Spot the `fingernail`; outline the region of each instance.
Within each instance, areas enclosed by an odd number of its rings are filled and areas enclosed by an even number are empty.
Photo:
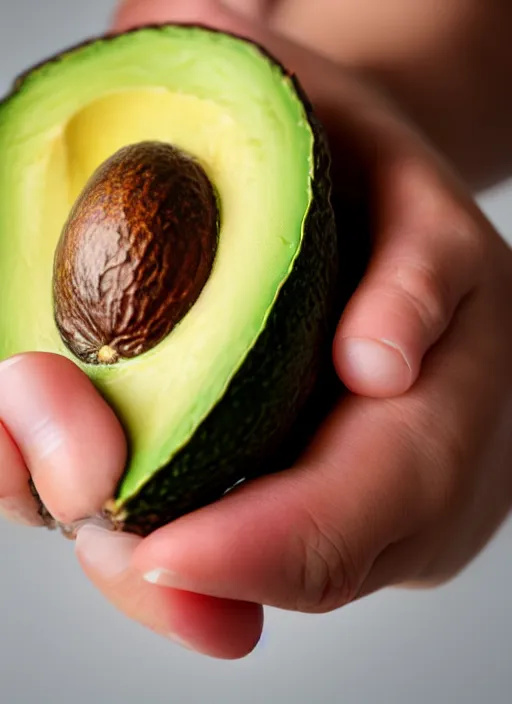
[[[148,572],[143,575],[143,579],[147,582],[155,585],[167,587],[179,587],[179,576],[174,572],[164,569],[159,568]]]
[[[104,578],[108,580],[119,577],[130,569],[133,553],[143,539],[134,535],[106,530],[95,525],[85,525],[79,529],[77,536],[75,550],[81,561]]]
[[[395,393],[408,388],[412,378],[412,371],[405,355],[398,345],[388,340],[377,340],[362,338],[346,338],[342,344],[344,374],[349,378],[354,377],[358,382],[362,381],[366,384],[377,389],[382,392],[388,390]]]

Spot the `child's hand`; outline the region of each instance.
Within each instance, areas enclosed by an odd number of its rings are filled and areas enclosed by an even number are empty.
[[[383,99],[334,66],[208,3],[199,3],[196,17],[173,15],[173,2],[147,0],[126,4],[122,24],[193,18],[255,37],[300,76],[330,132],[337,172],[344,173],[345,151],[336,147],[350,142],[369,182],[367,198],[374,217],[374,251],[368,272],[341,321],[333,349],[338,375],[357,394],[343,400],[320,430],[308,452],[291,470],[252,482],[213,505],[178,520],[144,540],[86,526],[78,535],[77,552],[86,573],[104,594],[125,613],[165,636],[176,637],[202,652],[221,657],[239,657],[250,651],[260,636],[263,604],[310,612],[329,611],[382,587],[401,584],[432,585],[450,578],[475,556],[510,510],[512,498],[512,255],[453,175],[416,132]],[[18,444],[45,503],[60,518],[73,521],[108,497],[123,467],[125,448],[119,426],[88,381],[68,361],[30,354],[12,366],[0,365],[0,416],[12,436],[0,435],[0,495],[28,515],[31,503],[26,489],[28,474],[14,443]]]

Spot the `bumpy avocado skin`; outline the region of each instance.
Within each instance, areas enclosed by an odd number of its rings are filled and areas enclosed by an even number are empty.
[[[124,504],[126,518],[123,525],[125,530],[145,535],[179,517],[219,498],[236,483],[284,468],[290,453],[284,446],[285,440],[297,447],[319,409],[308,409],[306,405],[320,379],[329,386],[336,383],[331,374],[331,343],[339,305],[339,262],[336,223],[331,201],[330,154],[324,131],[299,83],[295,81],[296,89],[301,97],[315,138],[311,204],[304,227],[302,244],[293,269],[279,293],[264,330],[229,386],[224,396],[200,426],[186,446],[142,488],[138,495]],[[293,429],[300,417],[302,430],[293,437]],[[321,393],[314,403],[325,401],[327,397]]]

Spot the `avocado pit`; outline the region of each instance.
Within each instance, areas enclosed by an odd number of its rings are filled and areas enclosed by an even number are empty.
[[[144,142],[122,148],[96,170],[77,200],[64,227],[55,253],[53,283],[54,316],[59,332],[67,347],[82,361],[92,364],[111,364],[143,354],[163,340],[188,312],[198,298],[210,275],[217,250],[219,219],[216,193],[202,166],[189,155],[169,144],[158,142]]]

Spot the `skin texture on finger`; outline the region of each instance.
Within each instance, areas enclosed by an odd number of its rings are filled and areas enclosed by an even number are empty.
[[[399,156],[381,166],[375,176],[371,203],[374,230],[372,259],[363,280],[349,302],[339,326],[334,345],[334,359],[339,376],[350,390],[356,393],[376,397],[388,397],[404,393],[418,377],[424,355],[447,329],[458,306],[478,286],[482,263],[484,235],[464,206],[451,197],[450,192],[437,171],[421,160],[407,158],[402,161]]]
[[[477,211],[468,194],[447,166],[394,111],[330,63],[304,52],[300,47],[276,37],[259,24],[242,22],[239,17],[223,11],[213,2],[186,4],[153,0],[145,3],[143,13],[135,2],[124,4],[121,28],[141,23],[176,20],[197,20],[198,11],[202,21],[251,36],[274,52],[285,64],[298,72],[332,136],[344,130],[346,138],[355,143],[361,160],[372,173],[379,220],[375,240],[381,244],[381,259],[372,273],[375,282],[387,279],[396,262],[405,263],[405,273],[411,281],[411,268],[416,275],[418,292],[403,290],[406,307],[416,315],[416,329],[410,323],[410,317],[397,310],[391,300],[388,328],[398,324],[408,337],[403,344],[407,370],[410,375],[404,386],[410,384],[417,376],[422,354],[444,332],[459,301],[472,290],[477,247],[467,232],[467,225]],[[393,342],[392,335],[385,335],[380,316],[366,314],[363,305],[360,330],[368,317],[374,329],[364,329],[366,338],[373,332],[386,343]],[[431,252],[444,236],[446,243],[432,265],[432,272],[418,265],[428,245]],[[343,369],[343,350],[335,352],[342,378],[346,375],[353,388],[357,384],[352,369]],[[359,306],[353,304],[343,323],[355,334]],[[422,307],[422,290],[434,292],[434,305]],[[415,229],[422,244],[413,249],[409,233]],[[460,259],[461,263],[453,277],[447,275],[449,264]],[[379,294],[379,287],[365,289],[363,284],[361,294]],[[371,389],[367,383],[363,390],[382,396],[382,389]],[[397,356],[401,344],[391,344],[391,350]],[[334,139],[335,156],[343,162],[343,153],[337,153]],[[449,199],[440,196],[443,191],[449,194]],[[403,284],[404,274],[400,273],[399,283]],[[426,325],[431,307],[434,312]],[[393,390],[387,387],[384,391],[389,395]],[[446,237],[443,231],[444,222],[447,228]]]
[[[230,611],[242,600],[260,602],[318,612],[371,593],[383,587],[408,582],[416,586],[432,586],[453,577],[476,554],[510,510],[512,498],[510,414],[512,375],[508,362],[512,353],[512,329],[498,347],[491,333],[507,320],[507,301],[512,291],[505,287],[472,298],[457,315],[457,325],[430,355],[422,379],[408,394],[397,400],[352,399],[338,408],[296,469],[243,486],[216,504],[181,519],[144,540],[105,533],[108,549],[80,539],[77,547],[85,570],[99,588],[127,614],[161,633],[172,631],[200,651],[219,657],[242,657],[258,637],[260,612]],[[201,609],[210,609],[208,597],[198,602],[186,592],[161,589],[163,584],[222,598],[213,629]],[[121,579],[118,558],[125,540],[130,541],[127,573]],[[168,597],[184,621],[167,620]],[[507,265],[493,264],[488,276],[507,273]],[[146,575],[151,591],[141,591],[141,575]],[[481,368],[493,368],[492,378],[479,374]],[[225,633],[234,649],[226,652]],[[478,400],[477,406],[467,403],[467,395]],[[499,259],[510,257],[504,250],[497,253]],[[476,329],[474,321],[484,319]]]
[[[274,13],[282,0],[220,0],[223,6],[240,14],[255,18],[259,20],[266,20],[273,11]]]
[[[192,650],[220,659],[236,659],[248,655],[258,643],[263,628],[263,609],[256,604],[230,601],[148,584],[130,565],[133,552],[142,540],[138,537],[112,533],[93,527],[86,526],[79,531],[76,543],[76,553],[87,576],[112,604],[130,618],[139,622],[154,632]]]
[[[342,404],[319,434],[299,467],[240,489],[217,504],[183,518],[150,536],[136,551],[134,565],[153,582],[227,598],[242,599],[306,611],[329,610],[357,597],[369,579],[373,589],[384,586],[372,570],[376,564],[389,585],[419,576],[426,581],[455,574],[478,552],[510,510],[512,481],[509,470],[510,452],[510,419],[506,417],[506,404],[510,402],[511,373],[505,361],[510,357],[497,351],[490,334],[499,321],[490,317],[475,330],[474,319],[480,320],[492,302],[477,298],[458,315],[458,324],[431,354],[420,383],[399,399],[382,401],[355,397]],[[390,546],[414,539],[414,549],[388,551],[388,559],[379,559]],[[494,368],[493,379],[481,374],[481,368]],[[467,402],[468,397],[478,399],[478,408]]]
[[[489,284],[482,293],[466,303],[457,316],[457,325],[444,342],[429,355],[426,368],[415,395],[411,396],[417,416],[417,429],[432,438],[430,450],[426,457],[431,467],[433,487],[437,487],[433,503],[434,511],[428,526],[419,534],[389,547],[378,559],[361,589],[361,597],[391,584],[409,587],[434,587],[453,579],[486,545],[512,509],[512,474],[509,469],[512,456],[512,368],[506,363],[512,353],[512,321],[507,311],[512,295],[512,278],[507,283],[507,272],[512,271],[512,255],[500,242],[494,254],[499,260],[490,263],[486,275],[503,283],[495,289]],[[398,564],[406,568],[418,565],[418,570],[397,569]],[[503,331],[498,352],[497,330]],[[419,563],[414,558],[419,554],[428,558]],[[482,374],[483,369],[492,369],[492,374]]]
[[[320,432],[311,448],[298,466],[286,472],[256,481],[232,493],[218,503],[187,516],[151,535],[137,550],[134,564],[149,580],[220,597],[247,600],[288,609],[310,612],[329,611],[351,601],[358,592],[375,559],[389,544],[400,540],[409,531],[418,530],[425,518],[428,505],[422,485],[423,479],[416,470],[420,454],[401,431],[392,432],[392,419],[387,420],[384,408],[353,398],[340,406]],[[155,570],[167,570],[163,578]],[[368,428],[373,438],[368,443]]]
[[[0,418],[19,449],[43,502],[54,517],[65,524],[94,514],[113,493],[124,468],[126,459],[126,444],[123,431],[114,413],[101,397],[84,373],[70,361],[58,355],[43,353],[31,353],[12,358],[10,366],[0,373]]]
[[[134,27],[151,24],[159,24],[169,22],[182,22],[191,23],[195,22],[234,32],[242,31],[247,26],[247,22],[235,14],[225,10],[216,0],[188,0],[184,2],[180,0],[124,0],[116,9],[112,22],[113,32],[121,32]]]
[[[22,456],[3,424],[0,421],[0,514],[9,520],[27,525],[38,526],[42,525],[42,521],[38,515],[37,506],[29,487],[29,473]],[[0,379],[2,373],[0,364]]]

